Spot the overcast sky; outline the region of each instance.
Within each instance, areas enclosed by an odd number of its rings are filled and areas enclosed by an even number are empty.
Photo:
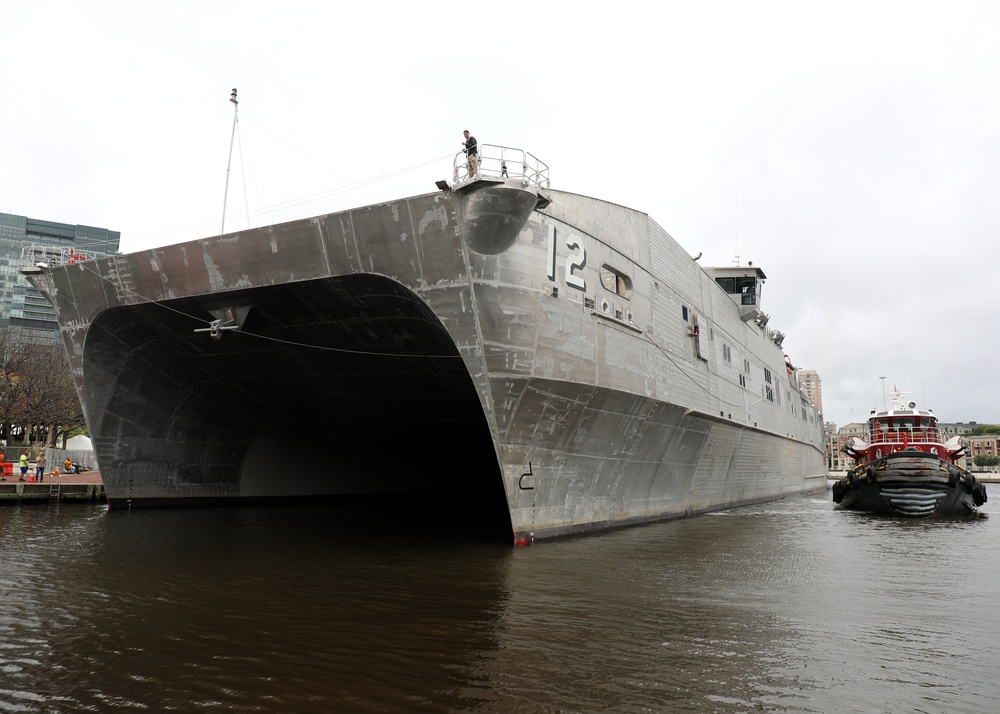
[[[448,178],[465,127],[482,142],[525,148],[550,165],[553,188],[591,195],[647,212],[705,265],[752,261],[768,275],[761,304],[796,366],[816,369],[821,376],[826,419],[844,425],[882,407],[882,375],[946,421],[1000,423],[998,303],[1000,199],[1000,4],[960,2],[669,2],[663,3],[417,2],[69,2],[0,0],[0,211],[120,230],[125,253],[219,233],[233,118],[230,89],[239,88],[239,125],[229,185],[226,231],[316,215],[434,190],[434,180]]]

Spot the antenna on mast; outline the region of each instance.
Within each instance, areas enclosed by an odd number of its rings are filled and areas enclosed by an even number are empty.
[[[738,251],[738,180],[737,182],[737,191],[735,205],[734,237],[734,263],[738,268],[740,265],[740,259]]]
[[[220,235],[224,234],[224,230],[226,213],[226,205],[228,194],[228,187],[233,147],[234,140],[237,122],[238,106],[237,89],[233,88],[231,93],[230,100],[234,105],[234,116],[229,154],[229,158],[227,164],[224,199],[221,230]]]

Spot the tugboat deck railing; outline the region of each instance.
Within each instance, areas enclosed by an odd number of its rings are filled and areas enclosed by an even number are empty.
[[[937,427],[926,428],[919,428],[869,432],[869,443],[873,445],[887,443],[901,443],[905,440],[910,443],[943,444],[944,440],[942,433]]]

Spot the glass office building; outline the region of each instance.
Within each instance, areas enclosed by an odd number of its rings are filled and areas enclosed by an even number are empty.
[[[56,341],[58,337],[58,326],[53,308],[41,294],[33,288],[19,271],[26,263],[31,264],[41,260],[51,263],[65,262],[67,257],[84,254],[91,258],[103,257],[119,252],[120,232],[100,228],[41,220],[10,214],[0,214],[0,329],[21,328],[31,340]]]

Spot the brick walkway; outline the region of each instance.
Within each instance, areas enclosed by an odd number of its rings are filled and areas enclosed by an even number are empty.
[[[60,474],[59,479],[60,483],[65,484],[86,484],[103,483],[100,471],[92,470],[79,474]],[[50,475],[45,475],[45,482],[50,481]]]
[[[64,485],[75,484],[88,484],[103,483],[101,475],[99,471],[93,470],[78,474],[61,474],[58,478],[60,483]],[[17,483],[19,480],[19,471],[14,474],[6,476],[7,482],[12,482]],[[53,481],[53,474],[46,473],[43,483],[49,483]],[[33,472],[29,471],[29,475]]]

